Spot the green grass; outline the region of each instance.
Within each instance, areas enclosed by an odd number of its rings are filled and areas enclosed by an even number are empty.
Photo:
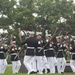
[[[12,71],[12,67],[10,66],[8,67],[7,68],[4,74],[0,74],[1,75],[27,75],[29,74],[23,73],[13,74]],[[45,75],[75,75],[75,73],[68,73],[60,74],[56,73],[54,74],[42,74]],[[33,75],[41,75],[39,74],[30,74]]]

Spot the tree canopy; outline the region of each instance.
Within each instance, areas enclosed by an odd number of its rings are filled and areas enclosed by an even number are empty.
[[[75,34],[74,31],[75,31],[74,27],[75,28],[75,4],[74,5],[73,0],[67,0],[69,1],[65,0],[19,0],[18,2],[15,0],[0,0],[0,26],[6,26],[6,28],[11,34],[13,30],[9,29],[9,26],[12,26],[15,30],[19,27],[21,27],[21,29],[29,30],[31,28],[28,26],[32,25],[33,30],[38,31],[40,31],[40,27],[41,29],[45,28],[43,29],[48,29],[49,31],[50,33],[50,31],[53,32],[57,26],[61,29],[61,28],[65,28],[65,29],[70,31],[72,33],[70,34]],[[14,34],[18,33],[14,31]]]

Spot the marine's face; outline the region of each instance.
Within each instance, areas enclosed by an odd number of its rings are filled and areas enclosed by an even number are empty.
[[[75,46],[75,41],[74,44]]]
[[[1,45],[1,40],[0,42],[0,47]]]
[[[46,40],[49,40],[50,42],[51,37],[48,37],[47,35]]]
[[[15,47],[17,45],[15,43],[11,43],[11,47]]]
[[[58,42],[61,42],[61,39],[60,38],[56,38],[57,43]]]
[[[37,39],[41,39],[43,37],[41,35],[37,35]]]
[[[29,37],[34,37],[34,34],[29,34]]]

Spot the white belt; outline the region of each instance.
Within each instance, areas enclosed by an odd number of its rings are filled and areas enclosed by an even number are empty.
[[[53,48],[49,48],[49,50],[55,50]]]
[[[0,51],[0,53],[5,53],[2,51]]]
[[[75,53],[71,53],[74,54],[75,54]]]
[[[17,55],[17,53],[13,53],[10,55]]]
[[[37,49],[44,49],[41,47],[37,47]]]
[[[64,50],[60,50],[58,51],[62,51]]]
[[[53,51],[55,49],[52,48],[48,48],[50,49],[46,49],[43,51],[48,51],[49,50]]]
[[[36,47],[27,47],[27,49],[34,49]]]

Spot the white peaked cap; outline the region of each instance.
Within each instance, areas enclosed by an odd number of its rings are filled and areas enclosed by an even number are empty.
[[[21,36],[24,36],[24,32],[22,30],[20,33]]]
[[[46,34],[46,37],[51,37],[51,34]]]
[[[12,43],[16,43],[16,41],[12,41]]]
[[[42,32],[36,32],[36,35],[42,35]]]
[[[0,39],[1,42],[3,40],[1,39]]]
[[[28,31],[29,34],[35,34],[35,32],[33,31]]]
[[[57,39],[63,37],[61,36],[56,36]]]
[[[64,39],[70,38],[69,37],[69,36],[65,36]]]
[[[75,43],[75,40],[74,41]]]
[[[27,35],[29,32],[30,31],[22,31]]]

